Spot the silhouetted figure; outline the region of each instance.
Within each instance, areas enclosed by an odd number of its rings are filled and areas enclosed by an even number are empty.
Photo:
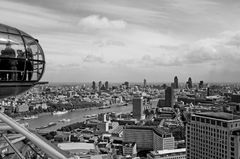
[[[17,58],[18,58],[17,69],[18,70],[17,77],[18,80],[26,80],[26,73],[24,72],[25,64],[25,58],[26,58],[24,54],[25,53],[21,51],[23,50],[17,50],[17,55],[18,53]]]
[[[28,77],[28,81],[31,81],[33,73],[33,62],[31,60],[33,59],[33,55],[32,50],[28,44],[26,51],[27,51],[27,57],[26,68]]]
[[[7,80],[7,72],[5,72],[6,69],[7,71],[9,67],[8,66],[8,61],[9,60],[5,59],[4,55],[1,54],[0,57],[0,77],[1,81],[3,81]]]
[[[9,74],[9,77],[7,77],[8,75],[7,71],[4,75],[4,79],[7,80],[16,80],[16,74],[17,66],[16,68],[17,62],[15,59],[7,59],[7,57],[14,58],[16,58],[16,54],[14,49],[11,48],[11,43],[7,43],[5,49],[1,51],[2,57],[6,57],[6,59],[4,59],[3,65],[3,69],[6,70],[11,70]]]
[[[7,79],[8,73],[5,71],[9,70],[9,66],[10,68],[9,63],[9,62],[7,58],[7,55],[6,55],[4,50],[2,50],[1,53],[0,58],[1,56],[0,64],[1,76],[1,80],[6,81]]]

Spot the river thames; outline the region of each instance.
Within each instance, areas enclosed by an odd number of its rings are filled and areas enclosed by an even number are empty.
[[[27,120],[23,121],[26,122],[29,124],[29,128],[33,129],[38,128],[42,126],[46,126],[49,122],[53,122],[57,123],[57,125],[47,128],[41,130],[48,131],[52,131],[57,130],[57,129],[70,124],[78,122],[81,122],[87,119],[88,118],[84,118],[85,115],[89,115],[94,114],[111,112],[120,113],[130,113],[132,110],[132,104],[127,105],[129,106],[113,106],[107,109],[91,108],[93,109],[80,109],[72,111],[62,115],[56,115],[48,114],[42,115],[35,119]],[[62,119],[70,119],[70,122],[60,122],[58,121]]]

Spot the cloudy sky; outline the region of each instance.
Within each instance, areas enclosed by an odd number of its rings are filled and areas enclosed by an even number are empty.
[[[43,80],[53,82],[86,82],[94,80],[107,80],[112,82],[133,81],[142,81],[145,77],[148,81],[159,82],[172,81],[174,76],[177,75],[180,81],[184,82],[191,76],[194,82],[198,82],[202,80],[210,82],[240,82],[240,0],[141,0],[35,0],[0,0],[0,22],[20,29],[39,39],[40,43],[44,50],[47,62],[45,74]]]

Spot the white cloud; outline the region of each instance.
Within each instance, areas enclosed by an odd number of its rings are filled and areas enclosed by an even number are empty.
[[[126,28],[127,24],[128,23],[122,20],[111,20],[106,17],[102,17],[98,15],[90,15],[90,16],[83,18],[79,21],[78,25],[81,26],[82,26],[86,28],[90,28],[88,27],[95,29],[122,29]]]
[[[240,32],[236,32],[235,34],[234,32],[232,36],[231,34],[229,38],[226,42],[226,44],[230,46],[234,46],[238,48],[240,47]]]
[[[165,67],[172,66],[180,66],[181,64],[180,60],[179,62],[180,59],[176,57],[167,56],[165,55],[156,57],[152,57],[149,55],[144,55],[141,60],[140,62],[146,66],[152,66],[150,65],[161,66],[167,66]]]
[[[219,34],[221,35],[214,38],[210,38],[204,39],[188,44],[189,45],[182,48],[180,47],[179,46],[178,51],[182,52],[181,56],[178,57],[183,64],[199,64],[207,66],[208,66],[210,70],[212,66],[212,64],[219,69],[223,69],[231,66],[232,71],[233,70],[237,70],[239,66],[240,58],[240,48],[239,50],[240,43],[239,32],[226,32]]]
[[[172,48],[170,42],[169,45],[163,45],[171,47],[164,47],[160,46],[159,48],[155,47],[151,47],[152,45],[141,45],[141,47],[137,47],[131,46],[134,50],[138,50],[133,58],[130,54],[128,57],[136,60],[135,67],[162,67],[177,66],[181,67],[188,66],[205,66],[211,69],[213,65],[219,69],[230,66],[233,66],[232,69],[237,69],[240,61],[240,52],[239,45],[240,43],[239,32],[228,34],[226,35],[221,33],[218,37],[202,39],[198,41],[186,44],[180,44],[173,47]]]
[[[205,77],[208,73],[216,76],[209,76],[209,79],[219,79],[226,76],[223,71],[229,71],[227,80],[232,79],[236,79],[240,75],[234,76],[238,71],[240,59],[240,32],[232,32],[240,27],[238,19],[239,8],[233,8],[233,3],[228,3],[224,4],[210,0],[196,1],[198,0],[178,0],[168,1],[162,0],[151,3],[142,0],[120,1],[91,0],[84,2],[72,0],[66,2],[62,0],[56,5],[56,0],[50,0],[46,3],[24,0],[20,2],[17,0],[2,0],[0,3],[0,18],[2,23],[14,26],[38,38],[45,52],[47,64],[46,77],[51,78],[58,81],[59,79],[67,81],[73,80],[72,76],[81,75],[81,77],[74,78],[74,80],[90,80],[95,78],[112,78],[113,81],[126,79],[137,80],[147,76],[153,80],[160,80],[167,79],[178,73],[184,78],[191,75],[194,79]],[[79,15],[86,15],[79,20]],[[225,30],[230,31],[219,34]],[[110,77],[109,74],[114,74]]]
[[[84,58],[83,62],[88,62],[93,63],[97,62],[100,63],[104,63],[104,61],[103,57],[92,55],[87,55],[85,59]]]

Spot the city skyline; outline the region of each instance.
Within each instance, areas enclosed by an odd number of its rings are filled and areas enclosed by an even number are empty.
[[[12,0],[8,1],[4,0],[0,1],[0,22],[23,30],[37,38],[44,49],[47,63],[46,70],[43,80],[53,82],[68,82],[105,81],[105,80],[117,82],[130,81],[143,81],[144,78],[151,82],[164,81],[173,81],[173,78],[176,74],[181,82],[187,81],[188,77],[192,78],[195,83],[201,80],[208,82],[237,82],[240,78],[239,66],[240,56],[240,33],[239,29],[240,23],[238,20],[240,2],[236,0],[229,2],[224,1],[208,0],[199,1],[195,0],[170,1],[162,0],[152,0],[148,1],[138,0],[129,1],[125,0],[118,1],[102,0],[79,1],[75,0],[64,1],[62,0],[46,0],[40,1],[20,0],[22,1]]]

